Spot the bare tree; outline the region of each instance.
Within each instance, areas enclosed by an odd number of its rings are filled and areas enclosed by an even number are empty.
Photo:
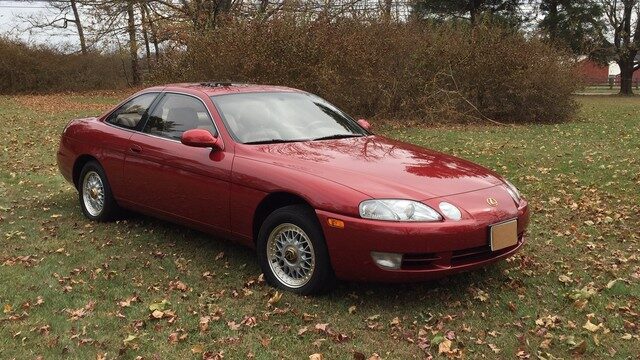
[[[633,95],[633,73],[640,68],[638,60],[638,53],[640,49],[640,5],[638,0],[603,0],[602,2],[608,27],[613,34],[613,43],[609,44],[614,55],[614,59],[620,67],[621,74],[620,95]]]
[[[51,17],[41,13],[19,18],[27,22],[31,28],[46,29],[67,29],[69,23],[74,24],[79,38],[81,54],[86,54],[88,51],[83,26],[78,9],[78,0],[59,0],[57,1],[52,1],[49,3],[50,9],[56,13]]]
[[[190,21],[194,30],[199,31],[210,29],[216,27],[221,17],[229,12],[236,3],[241,3],[241,0],[182,0],[178,1],[168,0],[152,0],[156,4],[155,8],[156,14],[167,19],[171,19],[175,21]]]

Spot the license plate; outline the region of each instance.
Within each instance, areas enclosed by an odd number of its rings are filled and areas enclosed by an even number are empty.
[[[497,251],[517,244],[517,219],[513,219],[499,224],[493,225],[490,228],[490,245],[492,251]]]

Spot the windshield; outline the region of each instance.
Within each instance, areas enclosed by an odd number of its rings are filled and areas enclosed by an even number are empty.
[[[314,95],[306,93],[282,92],[262,92],[260,93],[245,93],[213,96],[212,99],[220,112],[227,128],[236,141],[247,144],[287,142],[329,139],[364,136],[369,134],[347,115],[326,101]]]

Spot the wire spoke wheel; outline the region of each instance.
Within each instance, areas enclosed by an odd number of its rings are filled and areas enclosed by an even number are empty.
[[[316,265],[315,255],[312,243],[306,233],[299,227],[290,223],[284,223],[275,227],[269,235],[267,242],[267,260],[272,272],[279,281],[290,288],[298,288],[303,286],[308,283],[312,276]]]
[[[97,217],[102,213],[105,203],[105,188],[102,179],[98,173],[92,170],[87,172],[83,178],[82,187],[82,196],[84,207],[91,216]]]

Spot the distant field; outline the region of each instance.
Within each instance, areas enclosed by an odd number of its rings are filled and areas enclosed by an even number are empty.
[[[377,359],[422,359],[432,357],[564,359],[573,358],[638,358],[640,343],[640,97],[580,96],[581,112],[577,120],[561,125],[459,126],[432,128],[379,128],[377,132],[469,159],[501,172],[521,189],[531,204],[532,217],[527,246],[509,261],[433,283],[398,285],[341,283],[331,295],[308,299],[286,293],[280,298],[259,280],[260,270],[251,250],[179,226],[142,216],[111,224],[90,223],[80,213],[75,190],[60,177],[54,159],[60,132],[70,118],[98,114],[125,96],[117,93],[65,95],[0,97],[0,121],[3,141],[0,150],[0,327],[0,359],[68,358],[221,359],[305,359],[318,352],[326,359]]]

